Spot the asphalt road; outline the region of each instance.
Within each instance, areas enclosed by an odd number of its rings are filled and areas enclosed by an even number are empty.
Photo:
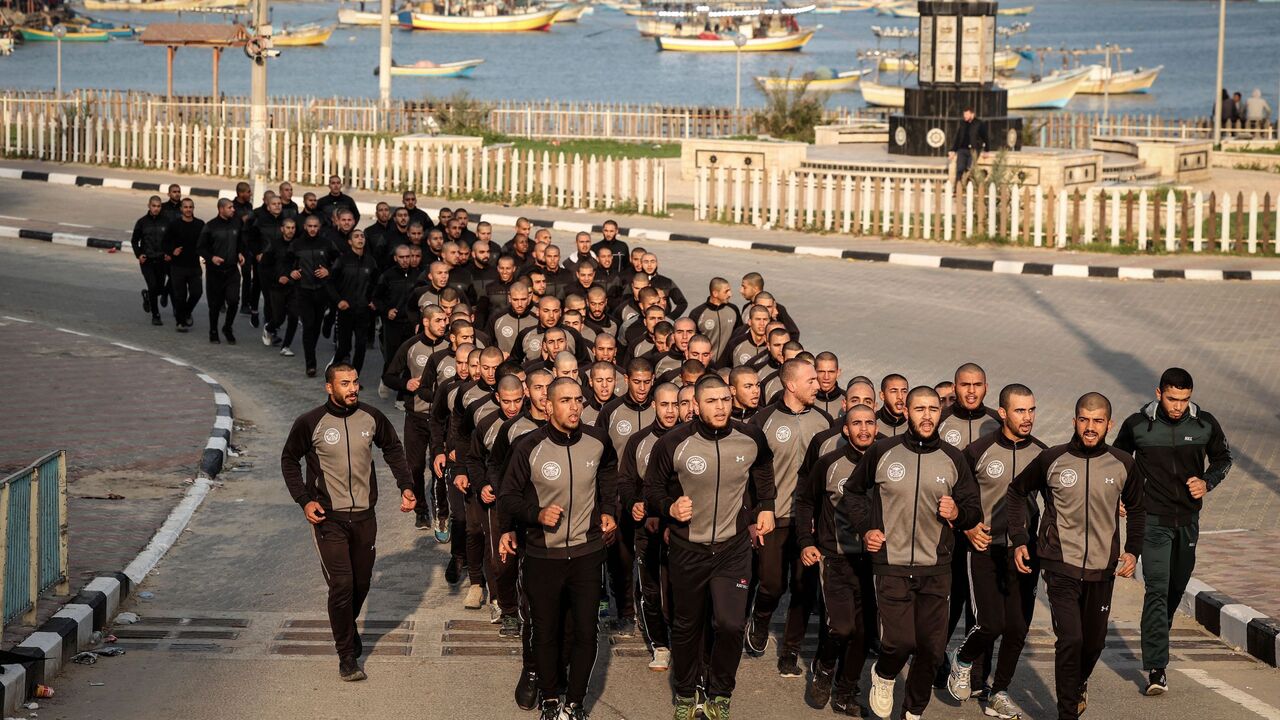
[[[131,256],[54,246],[33,241],[0,241],[0,315],[20,316],[163,351],[212,373],[230,392],[246,428],[234,441],[244,450],[146,587],[155,597],[131,604],[144,623],[125,628],[130,654],[71,669],[55,681],[58,697],[42,702],[42,718],[276,717],[305,719],[413,712],[431,717],[482,718],[522,716],[509,697],[519,666],[480,614],[461,609],[461,591],[442,581],[446,552],[394,511],[389,493],[381,510],[380,555],[365,627],[381,637],[368,664],[371,681],[353,686],[337,682],[322,623],[324,586],[306,523],[285,492],[276,460],[291,418],[324,400],[321,382],[304,378],[301,358],[285,359],[256,343],[243,317],[238,347],[208,345],[202,312],[190,335],[150,326],[137,304],[141,281]],[[847,376],[901,371],[915,382],[936,382],[965,360],[984,364],[995,387],[1014,380],[1035,388],[1041,413],[1037,434],[1050,443],[1068,438],[1071,403],[1082,391],[1100,390],[1126,411],[1146,400],[1162,367],[1181,364],[1197,376],[1196,396],[1228,426],[1239,464],[1227,483],[1210,497],[1203,528],[1275,529],[1278,520],[1275,431],[1280,343],[1273,330],[1280,295],[1266,285],[1143,283],[993,275],[869,265],[679,245],[658,245],[662,263],[695,303],[710,273],[732,278],[758,269],[804,329],[805,346],[838,352]],[[1136,633],[1141,595],[1138,583],[1120,580],[1113,606],[1113,637],[1091,684],[1091,717],[1162,718],[1174,712],[1207,719],[1280,718],[1280,684],[1275,670],[1231,651],[1185,618],[1177,619],[1171,696],[1143,699]],[[3,213],[111,228],[129,228],[146,201],[142,193],[0,181]],[[657,718],[670,715],[667,677],[648,673],[635,644],[602,648],[593,683],[594,718]],[[743,663],[733,710],[741,718],[818,717],[802,704],[803,681],[777,677],[771,655]],[[1032,719],[1052,716],[1052,644],[1043,607],[1013,688]],[[958,708],[937,698],[929,717],[981,718],[974,702]],[[398,420],[394,408],[371,392],[366,396]]]

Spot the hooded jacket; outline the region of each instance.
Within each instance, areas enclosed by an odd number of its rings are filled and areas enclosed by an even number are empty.
[[[1192,402],[1178,422],[1171,420],[1155,400],[1127,418],[1121,426],[1114,443],[1115,447],[1133,455],[1137,471],[1143,478],[1144,505],[1153,523],[1175,527],[1189,525],[1197,519],[1204,499],[1193,499],[1185,483],[1192,477],[1201,477],[1210,492],[1224,480],[1232,466],[1232,455],[1221,426],[1214,416]]]

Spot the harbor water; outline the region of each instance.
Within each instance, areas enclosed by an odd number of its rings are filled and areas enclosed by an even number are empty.
[[[486,59],[470,79],[394,78],[393,93],[400,98],[440,97],[463,91],[477,98],[496,100],[559,100],[712,105],[733,105],[735,94],[735,55],[659,52],[653,39],[640,37],[633,18],[601,6],[574,24],[556,25],[551,31],[509,34],[448,34],[394,29],[393,55],[397,63]],[[1030,20],[1031,30],[1003,42],[1018,46],[1087,47],[1109,42],[1134,50],[1122,58],[1124,68],[1165,66],[1151,94],[1111,98],[1111,111],[1207,116],[1213,103],[1218,3],[1211,0],[1026,0],[1001,5],[1036,4],[1030,16],[1001,18],[1001,24]],[[270,93],[322,96],[376,96],[379,30],[375,27],[340,27],[323,47],[286,48],[270,65]],[[751,78],[773,72],[798,74],[824,67],[840,70],[858,67],[857,51],[878,47],[870,26],[913,27],[916,21],[861,12],[801,16],[802,24],[824,26],[803,51],[742,55],[743,104],[760,105],[764,99]],[[1261,88],[1275,108],[1280,71],[1280,3],[1228,2],[1225,85],[1248,96],[1253,88]],[[109,88],[165,92],[165,50],[124,39],[107,43],[63,44],[63,88]],[[0,87],[49,90],[55,86],[55,44],[31,43],[0,59]],[[173,91],[179,94],[208,94],[211,83],[211,52],[184,48],[176,54]],[[310,22],[336,23],[337,3],[272,3],[274,27]],[[219,88],[227,95],[249,94],[249,61],[237,48],[222,53]],[[178,20],[169,13],[101,13],[106,19],[138,25]],[[1101,110],[1103,98],[1077,96],[1068,109]],[[861,106],[857,90],[832,96],[829,105]],[[226,16],[187,13],[182,22],[228,22]],[[883,49],[914,48],[915,40],[882,40]],[[1022,60],[1019,73],[1039,72],[1039,63]],[[1044,71],[1061,67],[1061,57],[1049,57]],[[885,73],[881,82],[898,83],[898,75]],[[365,9],[377,10],[376,0]]]

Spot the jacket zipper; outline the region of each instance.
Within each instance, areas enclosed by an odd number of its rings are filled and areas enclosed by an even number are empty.
[[[1081,580],[1083,580],[1088,569],[1087,565],[1088,559],[1090,534],[1090,499],[1091,495],[1090,490],[1091,481],[1090,476],[1090,458],[1086,457],[1086,479],[1084,509],[1085,513],[1085,526],[1084,559],[1082,565],[1082,571]]]
[[[915,566],[917,522],[918,518],[920,482],[920,477],[921,457],[917,453],[916,466],[915,493],[913,497],[913,518],[911,536],[911,551],[910,566]],[[886,559],[888,554],[886,551]]]
[[[350,443],[350,436],[348,427],[347,418],[343,416],[344,432],[344,437],[346,440],[346,449],[348,469],[348,491],[350,500],[349,511],[354,510],[355,502],[352,480],[352,469]]]
[[[566,452],[569,475],[569,497],[565,531],[565,538],[566,556],[572,560],[572,551],[570,545],[570,541],[573,531],[573,503],[574,499],[573,495],[574,485],[573,464],[571,450],[571,446],[566,446]]]
[[[1018,471],[1016,457],[1017,445],[1015,441],[1012,448],[1012,458],[1011,462],[1012,466],[1010,469],[1013,473],[1013,477],[1016,478]],[[1011,545],[1011,540],[1009,532],[1009,527],[1007,515],[1008,509],[1006,506],[1006,512],[1005,525],[1006,531],[1005,535],[1006,539],[1006,549]],[[1028,511],[1027,519],[1030,520],[1030,514]],[[1028,542],[1030,542],[1030,538],[1028,538]]]
[[[718,526],[718,504],[720,497],[720,487],[721,479],[719,439],[717,437],[714,442],[716,451],[716,482],[713,503],[711,543],[713,547],[716,541]]]

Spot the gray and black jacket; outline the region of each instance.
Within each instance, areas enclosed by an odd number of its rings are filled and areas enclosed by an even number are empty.
[[[670,530],[670,544],[687,549],[714,553],[744,540],[747,527],[755,522],[756,513],[774,510],[775,490],[772,452],[757,427],[731,419],[724,428],[714,429],[698,418],[669,430],[652,449],[644,480],[645,498],[649,514],[664,518]],[[693,516],[689,522],[680,523],[669,515],[669,507],[681,496],[689,496],[693,503]]]
[[[1185,526],[1195,522],[1202,506],[1203,499],[1192,498],[1185,482],[1192,477],[1200,477],[1211,491],[1224,480],[1232,465],[1231,452],[1221,426],[1214,416],[1192,402],[1178,422],[1173,421],[1159,407],[1159,402],[1153,401],[1123,421],[1113,446],[1134,455],[1136,471],[1143,476],[1144,501],[1150,522],[1164,526]]]
[[[882,405],[876,412],[877,427],[879,434],[888,437],[894,437],[906,433],[908,429],[907,419],[905,415],[898,416],[889,411],[887,407]]]
[[[864,453],[846,441],[843,447],[820,456],[803,479],[803,484],[796,498],[795,533],[799,547],[817,547],[826,558],[864,552],[862,536],[854,530],[842,500],[847,481]]]
[[[470,381],[456,375],[449,379],[438,383],[430,407],[428,422],[428,429],[430,452],[431,458],[445,453],[451,414],[452,402],[460,388]]]
[[[515,314],[509,307],[503,312],[492,316],[488,328],[488,334],[505,354],[511,355],[515,347],[516,339],[524,330],[535,327],[540,323],[538,319],[528,308],[523,314]]]
[[[619,475],[618,486],[620,507],[624,514],[630,514],[630,509],[636,502],[644,502],[644,477],[650,463],[652,452],[657,443],[671,428],[664,428],[655,421],[644,430],[630,438],[619,458]],[[650,510],[646,506],[646,514]]]
[[[743,323],[736,307],[730,304],[714,304],[709,301],[694,308],[689,312],[689,317],[697,324],[697,332],[705,336],[711,341],[713,357],[717,362],[727,350],[735,330]]]
[[[328,402],[298,417],[293,424],[281,453],[281,470],[291,496],[301,507],[315,500],[324,508],[327,517],[357,520],[372,517],[377,500],[377,487],[372,448],[380,447],[401,491],[413,488],[402,445],[393,426],[379,410],[362,402],[351,408],[344,408]],[[305,476],[300,462],[305,458]]]
[[[881,549],[871,555],[875,574],[901,576],[930,576],[950,573],[956,532],[970,529],[981,520],[982,512],[977,485],[968,466],[960,452],[937,437],[921,438],[909,429],[905,434],[877,441],[865,454],[849,479],[842,499],[854,530],[863,535],[873,529],[881,529],[887,538]],[[938,514],[939,500],[949,494],[957,505],[958,517],[949,523]]]
[[[476,495],[488,482],[488,463],[498,435],[504,422],[519,415],[508,418],[502,413],[499,406],[499,412],[489,413],[477,423],[470,445],[459,459],[469,480],[467,495]]]
[[[628,393],[613,399],[602,408],[596,420],[595,426],[606,431],[617,454],[621,455],[631,437],[655,422],[656,414],[653,408],[652,393],[647,397],[644,403],[636,403]]]
[[[542,357],[542,346],[543,338],[549,329],[540,324],[536,324],[531,327],[524,328],[515,338],[509,359],[522,363],[527,360],[536,359]],[[587,350],[588,344],[576,330],[570,327],[558,326],[563,331],[566,337],[566,351],[574,355],[581,365],[591,360]]]
[[[757,344],[754,340],[748,327],[744,325],[740,332],[735,333],[728,341],[725,349],[719,359],[720,366],[732,368],[746,364],[766,349],[766,339]]]
[[[1010,544],[1014,547],[1027,544],[1029,536],[1026,514],[1026,498],[1037,492],[1044,492],[1045,505],[1037,546],[1042,568],[1087,581],[1104,581],[1113,575],[1121,552],[1119,506],[1122,501],[1127,511],[1125,551],[1140,557],[1145,525],[1142,476],[1135,472],[1132,456],[1104,443],[1086,449],[1078,435],[1068,443],[1045,450],[1010,483],[1006,505]]]
[[[419,417],[425,420],[429,415],[432,395],[425,392],[417,393],[410,393],[407,388],[407,382],[412,378],[420,378],[430,358],[436,351],[448,347],[448,340],[443,337],[433,339],[420,331],[401,345],[392,356],[382,377],[382,382],[387,386],[396,390],[405,401],[405,412]]]
[[[1002,430],[997,430],[970,442],[963,453],[979,487],[983,512],[982,522],[990,527],[991,545],[1009,545],[1008,520],[1006,510],[1006,499],[1008,486],[1021,471],[1031,464],[1047,446],[1032,435],[1017,443],[1007,438]],[[1029,534],[1033,534],[1038,526],[1040,511],[1037,493],[1028,497],[1027,506]]]
[[[495,495],[500,491],[501,484],[510,456],[512,446],[524,435],[545,425],[547,420],[532,417],[527,402],[525,408],[513,418],[501,422],[486,462],[486,482],[492,486]]]
[[[1001,420],[995,410],[982,406],[972,411],[966,410],[957,403],[943,411],[937,432],[943,441],[962,451],[966,449],[969,444],[1001,427]]]
[[[446,452],[454,451],[456,459],[452,464],[460,472],[465,472],[463,458],[471,444],[476,427],[491,414],[500,412],[500,406],[497,401],[495,392],[496,386],[487,384],[482,379],[470,381],[459,387],[454,397],[452,407],[446,445]]]
[[[548,424],[520,438],[513,446],[498,498],[500,522],[513,522],[525,527],[525,551],[532,557],[552,559],[569,559],[604,550],[601,515],[617,517],[616,454],[606,436],[596,428],[582,426],[566,434]],[[537,520],[541,509],[554,504],[565,510],[555,527],[547,528]]]
[[[800,482],[800,471],[805,455],[814,436],[830,428],[832,419],[822,411],[811,406],[798,413],[792,411],[782,401],[764,407],[748,422],[759,428],[769,446],[773,456],[773,475],[776,487],[775,506],[775,515],[778,527],[789,526],[795,513],[794,502]]]

